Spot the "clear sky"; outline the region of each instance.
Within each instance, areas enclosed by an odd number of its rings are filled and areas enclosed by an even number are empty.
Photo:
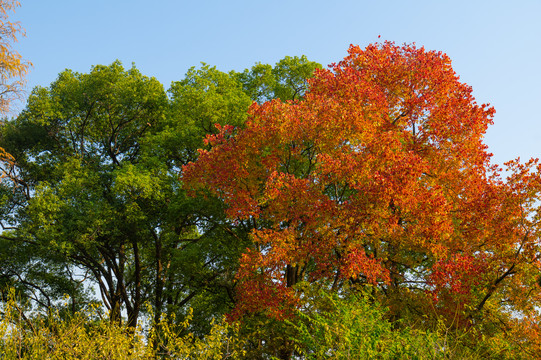
[[[21,22],[28,35],[17,46],[17,50],[35,65],[28,77],[28,93],[36,85],[47,86],[66,68],[87,73],[92,65],[110,63],[119,58],[127,68],[133,63],[144,75],[156,77],[167,89],[172,81],[181,80],[189,68],[205,61],[223,71],[246,69],[257,62],[273,64],[285,56],[303,55],[324,65],[342,60],[350,44],[364,46],[379,39],[394,41],[399,44],[412,42],[431,50],[440,50],[450,55],[455,70],[464,82],[472,86],[478,103],[491,103],[496,109],[495,125],[488,130],[486,140],[495,162],[500,163],[519,156],[524,160],[531,157],[541,157],[541,65],[541,0],[488,1],[466,0],[432,0],[428,1],[400,0],[343,0],[325,1],[315,0],[229,1],[191,0],[21,0],[22,5],[11,18]]]

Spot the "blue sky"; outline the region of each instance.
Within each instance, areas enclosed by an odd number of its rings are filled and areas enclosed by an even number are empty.
[[[541,157],[541,117],[539,109],[541,104],[541,0],[490,1],[462,0],[403,1],[379,0],[336,1],[302,0],[246,1],[116,0],[21,0],[22,5],[11,18],[21,22],[28,34],[17,46],[17,50],[35,65],[28,77],[28,93],[35,85],[48,86],[66,67],[81,72],[88,72],[93,64],[109,64],[119,58],[128,68],[133,62],[143,74],[156,77],[167,89],[172,81],[181,80],[190,67],[205,62],[225,71],[242,70],[258,62],[273,64],[285,56],[303,55],[324,65],[339,61],[345,56],[349,43],[364,46],[379,39],[394,41],[399,44],[413,42],[428,49],[440,50],[450,55],[455,70],[464,82],[471,85],[478,103],[490,102],[496,109],[495,125],[488,130],[486,140],[495,162],[500,163],[519,156],[524,160],[531,157]]]

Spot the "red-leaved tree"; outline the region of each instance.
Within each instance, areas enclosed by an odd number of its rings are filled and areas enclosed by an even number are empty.
[[[508,163],[510,177],[503,180],[499,168],[492,166],[483,137],[495,111],[488,105],[475,103],[470,86],[460,82],[445,54],[410,45],[399,46],[386,42],[362,48],[351,46],[345,59],[326,70],[317,70],[303,100],[291,102],[272,101],[251,107],[246,128],[220,127],[219,134],[206,137],[211,150],[201,150],[198,161],[183,167],[185,185],[194,191],[204,190],[224,200],[230,220],[251,224],[252,247],[247,249],[239,264],[236,316],[259,311],[275,318],[286,316],[301,303],[301,291],[294,285],[304,281],[337,290],[346,283],[374,285],[381,300],[387,303],[396,318],[411,314],[461,312],[463,323],[470,326],[488,311],[510,324],[523,315],[533,316],[534,307],[539,304],[539,220],[537,204],[540,186],[539,167],[535,159],[523,165],[517,161]]]

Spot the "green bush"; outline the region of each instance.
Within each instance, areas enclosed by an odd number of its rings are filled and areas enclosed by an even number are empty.
[[[176,326],[172,320],[163,318],[158,324],[153,324],[145,336],[141,328],[133,329],[102,319],[96,309],[88,311],[82,311],[63,319],[57,311],[47,315],[29,318],[22,307],[11,297],[4,305],[0,326],[0,358],[4,360],[21,359],[48,359],[55,360],[86,359],[107,360],[172,358],[177,359],[240,359],[243,354],[242,347],[238,342],[238,325],[228,323],[224,321],[213,323],[209,334],[203,338],[199,338],[190,333],[183,336],[191,317]]]
[[[404,320],[392,323],[389,319],[388,310],[379,304],[365,292],[343,295],[318,292],[306,302],[311,304],[297,314],[301,321],[293,324],[297,331],[295,342],[297,352],[305,359],[410,359],[414,360],[435,359],[484,359],[476,350],[462,345],[461,337],[468,334],[449,331],[440,321],[433,329],[409,326]]]
[[[243,323],[220,321],[211,323],[210,331],[205,337],[199,337],[187,331],[191,318],[191,311],[183,321],[162,317],[158,323],[149,324],[145,332],[141,327],[133,329],[111,321],[94,307],[68,316],[57,311],[46,315],[32,315],[11,296],[3,305],[0,321],[0,359],[50,359],[54,360],[87,359],[91,360],[156,359],[296,359],[316,360],[323,359],[409,359],[413,360],[446,359],[536,359],[520,349],[514,349],[508,339],[482,336],[474,327],[465,331],[450,327],[441,319],[426,319],[425,323],[408,324],[406,319],[396,322],[389,321],[389,310],[379,304],[366,292],[328,293],[312,290],[307,286],[303,290],[305,302],[293,319],[281,321],[257,317],[244,319]]]

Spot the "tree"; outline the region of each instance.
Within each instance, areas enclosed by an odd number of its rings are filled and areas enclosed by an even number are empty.
[[[141,304],[148,300],[152,305],[156,325],[163,314],[184,316],[189,306],[194,308],[193,330],[200,334],[209,331],[209,319],[231,310],[235,283],[234,276],[242,250],[250,244],[246,229],[234,226],[224,215],[222,203],[211,197],[188,198],[179,178],[182,166],[196,159],[206,134],[218,134],[215,124],[243,127],[251,100],[234,74],[227,74],[205,64],[189,70],[184,79],[173,83],[167,96],[159,82],[141,75],[135,67],[126,71],[118,61],[109,66],[95,66],[87,75],[66,70],[48,88],[38,87],[32,92],[26,108],[15,120],[6,122],[1,128],[0,145],[13,154],[5,164],[6,174],[1,187],[0,219],[4,229],[1,245],[9,259],[0,266],[0,277],[6,286],[16,284],[33,300],[47,308],[68,293],[75,304],[74,311],[88,302],[79,277],[93,281],[114,321],[119,321],[122,310],[126,310],[130,327],[135,325],[142,310]]]
[[[19,36],[24,36],[24,31],[19,23],[15,23],[8,21],[8,14],[21,4],[15,0],[1,0],[0,3],[0,113],[4,114],[8,112],[11,100],[19,95],[24,84],[24,78],[28,71],[31,64],[22,60],[22,57],[12,47],[13,43],[16,42]]]
[[[111,320],[118,322],[124,309],[128,316],[128,326],[135,327],[145,301],[152,303],[156,325],[163,314],[184,316],[190,305],[195,309],[193,326],[200,333],[209,330],[209,319],[230,310],[233,269],[244,246],[227,239],[238,235],[223,224],[221,204],[211,199],[195,199],[186,196],[177,174],[182,165],[193,159],[207,131],[216,132],[213,123],[226,121],[239,126],[244,122],[250,101],[238,82],[229,75],[207,66],[189,71],[185,79],[173,84],[168,98],[162,86],[156,79],[143,76],[134,66],[126,71],[118,61],[108,66],[95,66],[87,75],[66,70],[48,88],[38,87],[32,92],[27,106],[17,119],[4,123],[1,129],[0,144],[13,155],[0,190],[2,197],[0,220],[5,230],[0,245],[11,260],[0,265],[0,278],[6,286],[16,284],[32,299],[47,309],[67,294],[82,307],[87,301],[80,277],[91,280],[99,291],[105,305],[111,312]]]
[[[179,164],[183,165],[197,158],[197,149],[204,146],[203,140],[207,134],[217,133],[215,124],[238,126],[243,126],[247,116],[247,110],[251,103],[250,99],[243,90],[240,83],[231,75],[218,70],[215,68],[203,63],[200,69],[190,68],[184,79],[172,83],[168,92],[171,98],[171,106],[169,120],[169,127],[171,131],[169,138],[171,143],[169,147],[170,151],[176,154],[175,158]]]
[[[459,327],[476,326],[491,334],[528,329],[534,336],[521,332],[520,341],[532,341],[537,333],[531,319],[536,318],[535,306],[539,306],[539,216],[536,205],[539,200],[539,166],[535,160],[523,165],[516,162],[509,163],[510,177],[504,182],[498,168],[490,164],[490,156],[482,139],[494,113],[492,106],[476,104],[469,86],[460,82],[445,54],[409,45],[399,46],[387,42],[362,49],[352,45],[346,58],[328,70],[317,70],[303,99],[291,102],[270,101],[251,107],[246,128],[221,127],[219,134],[206,136],[211,149],[200,150],[199,160],[184,167],[183,180],[192,191],[205,190],[221,198],[227,206],[226,213],[232,221],[252,223],[252,246],[245,250],[238,271],[237,306],[232,315],[240,317],[260,313],[276,319],[291,316],[303,303],[302,289],[297,284],[304,281],[338,292],[345,284],[371,287],[379,301],[390,308],[391,320],[406,319],[420,325],[423,314],[435,320],[440,316]],[[522,321],[512,314],[523,314]]]
[[[16,244],[10,241],[11,233],[17,220],[13,219],[7,222],[1,222],[3,232],[0,238],[0,263],[0,289],[5,300],[7,295],[6,290],[10,287],[27,290],[27,295],[37,303],[51,307],[55,299],[62,296],[66,293],[76,297],[83,296],[84,291],[78,283],[73,281],[73,275],[67,267],[57,258],[41,251],[29,243],[20,243]],[[18,22],[12,22],[8,20],[10,12],[14,11],[20,5],[19,1],[11,0],[0,0],[0,114],[6,116],[9,112],[12,101],[20,97],[25,83],[24,79],[32,64],[23,60],[20,54],[13,49],[13,45],[21,36],[25,36],[24,30]],[[13,156],[0,147],[0,180],[5,184],[16,177],[15,160]],[[1,196],[0,205],[4,214],[12,211],[13,202],[23,201],[20,192],[14,193],[3,186],[0,190]]]
[[[155,258],[157,262],[156,275],[155,315],[158,322],[161,311],[170,314],[184,315],[188,307],[192,307],[194,319],[191,326],[199,335],[210,331],[210,319],[228,312],[232,306],[233,274],[237,267],[239,257],[248,240],[242,229],[233,229],[223,215],[223,205],[215,199],[206,197],[189,198],[182,188],[179,176],[182,166],[197,158],[197,149],[204,146],[203,141],[206,134],[218,133],[215,124],[243,126],[251,100],[243,91],[240,83],[232,76],[206,64],[199,68],[190,68],[183,80],[173,82],[168,92],[170,97],[168,114],[163,129],[150,139],[147,146],[155,154],[157,163],[165,162],[174,180],[174,195],[162,208],[167,209],[166,220],[173,233],[180,233],[182,229],[197,229],[191,236],[169,236],[176,240],[157,244]]]
[[[23,61],[21,56],[12,48],[12,44],[17,41],[17,37],[26,35],[19,23],[15,23],[8,21],[8,14],[21,4],[15,0],[0,0],[0,115],[6,115],[9,110],[9,106],[12,100],[20,95],[24,82],[24,78],[28,71],[31,63]],[[3,178],[13,162],[13,158],[10,154],[6,153],[4,149],[0,148],[0,178]]]
[[[166,193],[159,193],[167,183],[163,167],[150,167],[144,162],[153,160],[143,155],[141,140],[158,128],[165,117],[167,98],[162,86],[154,79],[144,77],[134,67],[126,72],[118,61],[109,66],[95,66],[89,74],[80,74],[67,70],[48,88],[36,87],[28,100],[28,105],[15,121],[5,124],[2,130],[2,145],[15,159],[12,181],[4,183],[6,190],[13,193],[2,216],[3,222],[15,227],[14,241],[23,241],[60,256],[71,266],[88,273],[96,283],[113,319],[119,320],[121,309],[126,308],[128,315],[128,324],[135,326],[144,296],[144,247],[155,229],[153,224],[154,206]],[[147,202],[148,210],[139,206],[141,202]]]
[[[282,101],[302,99],[306,91],[308,79],[313,76],[314,70],[322,68],[318,62],[309,61],[305,55],[298,57],[293,57],[287,56],[282,59],[273,67],[269,64],[256,63],[251,69],[247,69],[240,73],[233,72],[233,74],[243,85],[243,89],[250,97],[254,102],[261,103],[275,99],[279,99]]]

